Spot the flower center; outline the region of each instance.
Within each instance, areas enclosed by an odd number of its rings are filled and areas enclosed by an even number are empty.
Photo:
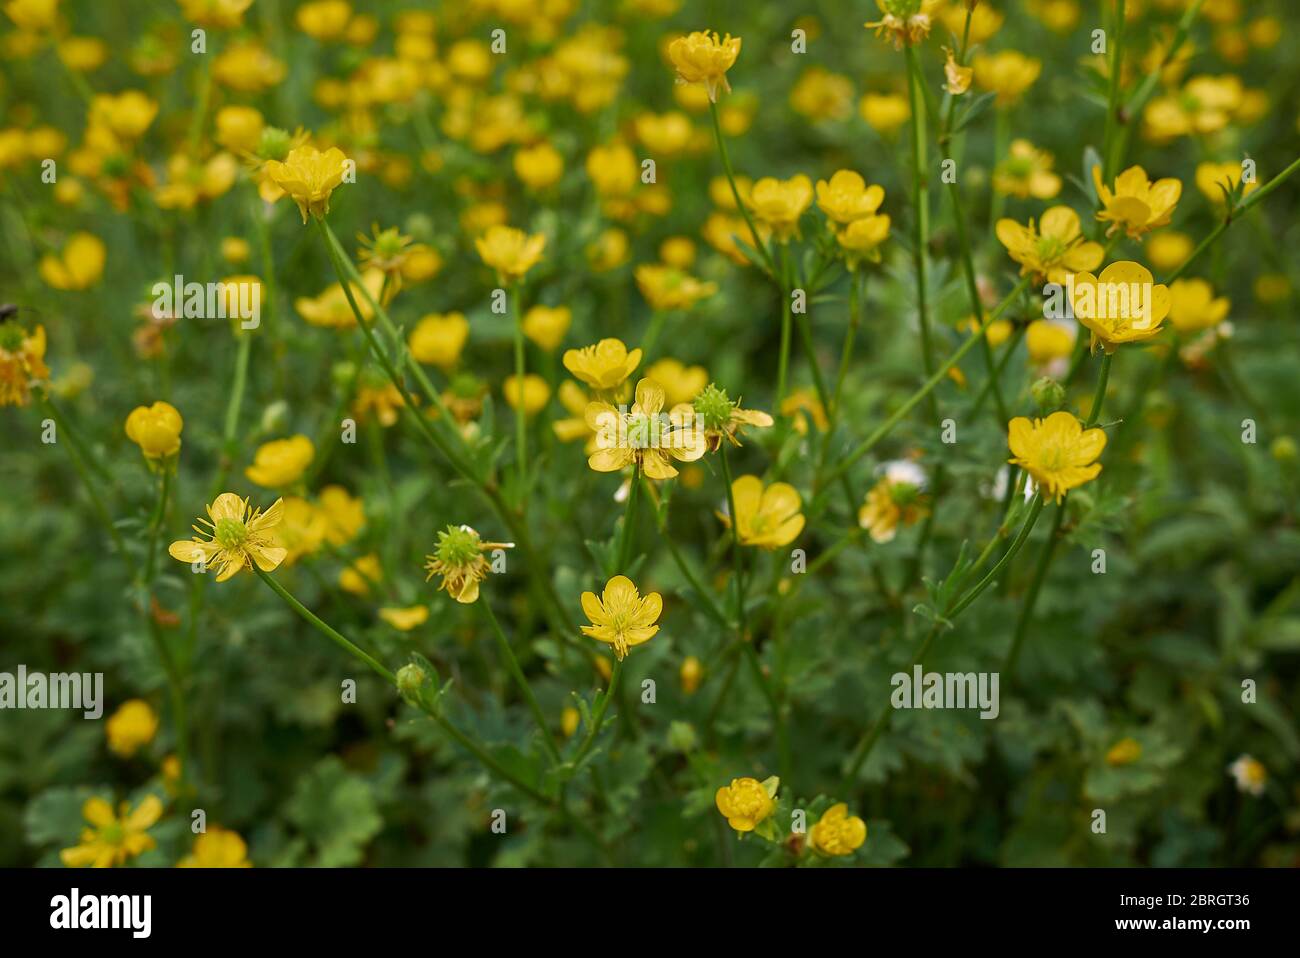
[[[244,523],[237,519],[227,517],[218,520],[215,526],[215,539],[222,548],[230,550],[239,548],[246,540],[248,536],[248,530]]]

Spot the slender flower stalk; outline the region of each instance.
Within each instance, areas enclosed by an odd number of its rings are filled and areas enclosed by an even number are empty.
[[[524,397],[525,371],[525,347],[523,330],[522,281],[518,281],[513,284],[511,295],[513,310],[513,336],[515,379],[518,403],[515,411],[518,501],[521,512],[526,510],[528,498],[527,418]]]
[[[545,716],[531,687],[518,662],[517,658],[495,615],[487,598],[485,596],[478,604],[482,606],[491,625],[506,666],[527,704],[541,735],[544,747],[556,764],[560,763],[560,755],[547,723]]]
[[[601,726],[610,701],[618,694],[623,662],[617,658],[613,666],[607,689],[601,697],[591,719],[591,724],[583,741],[573,759],[572,764],[576,766],[583,760],[590,751],[594,743],[596,735]]]
[[[755,227],[747,206],[743,201],[736,183],[733,169],[720,123],[716,101],[710,100],[710,111],[715,137],[722,163],[737,209],[743,218],[749,231],[752,246],[759,253],[768,272],[771,276],[776,276],[776,267],[770,252]]]
[[[1110,54],[1108,100],[1104,129],[1102,156],[1103,164],[1103,181],[1111,183],[1118,159],[1118,147],[1120,142],[1116,138],[1116,131],[1120,123],[1120,91],[1125,33],[1125,0],[1115,0],[1113,5],[1114,17],[1110,40]]]
[[[926,249],[929,239],[929,201],[926,171],[926,103],[924,97],[924,81],[913,44],[906,44],[905,49],[909,76],[908,87],[909,101],[912,115],[913,151],[913,203],[915,215],[914,242],[914,265],[916,276],[918,317],[924,373],[929,376],[933,373],[934,359],[927,301],[927,277],[928,261]],[[939,418],[937,402],[932,392],[926,392],[932,422],[937,423]]]

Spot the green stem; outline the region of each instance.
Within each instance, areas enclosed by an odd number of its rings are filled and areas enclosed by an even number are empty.
[[[618,567],[613,571],[617,574],[625,574],[632,559],[635,537],[636,514],[639,496],[640,480],[640,468],[634,464],[619,542],[618,561]]]
[[[929,200],[926,172],[926,105],[923,98],[924,82],[916,52],[912,44],[906,44],[905,51],[909,76],[908,90],[910,107],[912,112],[913,154],[913,205],[916,212],[914,238],[914,264],[916,279],[918,315],[924,372],[928,376],[932,375],[934,363],[927,299],[927,249],[929,226]],[[937,401],[931,392],[926,393],[932,421],[937,423],[939,419]]]
[[[1110,184],[1114,174],[1117,157],[1115,138],[1115,131],[1119,124],[1120,97],[1119,92],[1121,77],[1125,31],[1125,0],[1115,0],[1115,18],[1112,31],[1113,41],[1110,47],[1109,86],[1107,112],[1105,120],[1102,155],[1103,163],[1103,181]]]
[[[622,669],[622,660],[616,659],[607,688],[597,705],[596,712],[592,715],[591,724],[581,745],[572,762],[575,766],[583,760],[592,748],[610,701],[618,694],[618,687]]]
[[[521,292],[522,282],[517,282],[513,285],[512,294],[514,319],[513,330],[514,361],[517,396],[517,406],[515,410],[517,470],[518,476],[518,500],[521,512],[526,509],[527,499],[528,466],[527,451],[527,418],[524,405],[525,347],[523,329],[522,298]]]
[[[788,246],[781,245],[781,273],[777,286],[782,305],[776,398],[775,406],[779,407],[786,394],[789,360],[791,348],[791,331],[792,315],[788,280],[786,275],[788,268]]]
[[[395,684],[395,675],[378,661],[330,626],[305,607],[273,577],[259,568],[254,563],[252,567],[256,574],[302,618],[327,637],[382,677],[391,685]]]
[[[765,243],[761,240],[752,220],[749,212],[739,193],[724,136],[722,132],[716,102],[710,100],[710,110],[715,138],[719,151],[725,174],[728,180],[735,203],[748,228],[753,247],[760,254],[769,273],[775,277],[776,269],[772,256]]]
[[[486,597],[482,597],[480,602],[492,627],[507,669],[525,700],[540,731],[545,749],[557,765],[560,761],[560,754],[547,724],[545,715],[529,683],[520,666],[511,646],[502,629]]]

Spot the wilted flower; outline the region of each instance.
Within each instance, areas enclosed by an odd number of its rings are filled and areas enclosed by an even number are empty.
[[[467,525],[448,527],[439,533],[434,554],[426,556],[427,581],[435,575],[443,577],[439,588],[447,591],[460,603],[467,604],[475,602],[479,596],[479,584],[492,568],[482,553],[513,547],[513,543],[483,542],[477,532]]]
[[[651,379],[642,379],[635,389],[635,401],[630,411],[623,412],[606,402],[591,402],[584,413],[587,424],[595,434],[595,451],[589,457],[589,466],[597,472],[615,472],[634,465],[650,479],[668,479],[678,474],[671,460],[691,462],[701,458],[706,450],[704,435],[692,422],[675,422],[662,414],[665,401],[664,389]]]

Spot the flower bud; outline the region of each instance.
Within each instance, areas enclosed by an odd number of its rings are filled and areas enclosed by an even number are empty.
[[[1274,440],[1270,449],[1273,458],[1279,463],[1292,464],[1296,461],[1298,452],[1296,441],[1288,436],[1281,436]]]
[[[411,663],[400,668],[396,674],[396,685],[399,692],[408,702],[414,704],[418,702],[421,691],[427,680],[427,673],[418,665]]]
[[[1045,415],[1061,409],[1065,402],[1065,391],[1062,385],[1050,377],[1042,377],[1031,386],[1031,393],[1040,413]]]

